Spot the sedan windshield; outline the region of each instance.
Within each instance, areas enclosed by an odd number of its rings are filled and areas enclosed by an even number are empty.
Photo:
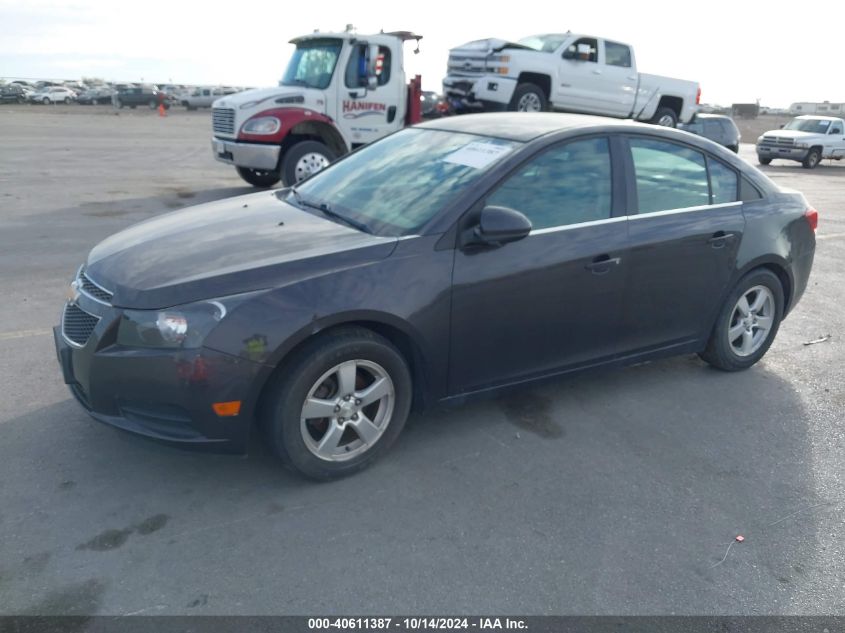
[[[561,34],[547,34],[545,35],[538,35],[526,37],[518,41],[518,43],[538,51],[545,52],[553,52],[561,46],[568,36]]]
[[[328,211],[333,215],[344,217],[376,234],[394,236],[411,234],[432,219],[448,202],[469,189],[475,181],[493,165],[518,146],[516,142],[467,134],[425,129],[406,129],[365,147],[298,186],[291,202]]]
[[[311,39],[299,43],[289,63],[280,85],[289,86],[304,86],[319,89],[325,89],[330,83],[342,46],[342,41],[337,39]]]
[[[796,118],[789,122],[783,129],[822,134],[826,133],[832,121],[823,119],[802,119]]]

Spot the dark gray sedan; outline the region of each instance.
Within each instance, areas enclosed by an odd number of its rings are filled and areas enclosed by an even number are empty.
[[[325,479],[353,473],[384,452],[400,433],[411,408],[588,368],[622,365],[694,351],[717,369],[732,371],[750,368],[767,352],[782,320],[802,297],[813,261],[817,215],[800,193],[784,190],[730,152],[677,130],[600,118],[553,114],[484,114],[441,119],[399,132],[345,157],[295,188],[264,192],[194,207],[136,225],[98,244],[76,275],[54,340],[66,384],[92,417],[121,429],[179,445],[241,452],[256,424],[285,462],[310,477]]]

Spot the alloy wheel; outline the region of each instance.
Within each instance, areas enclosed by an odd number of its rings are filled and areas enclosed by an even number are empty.
[[[540,112],[542,109],[542,104],[538,95],[532,92],[528,92],[519,99],[517,106],[517,111],[524,112]]]
[[[747,357],[758,351],[766,341],[774,323],[775,305],[774,295],[768,287],[757,284],[741,295],[732,312],[728,332],[729,343],[733,352],[739,357]]]
[[[371,361],[358,359],[340,363],[323,374],[310,389],[302,407],[300,425],[302,438],[309,451],[321,460],[337,462],[349,460],[371,449],[383,435],[391,420],[396,400],[394,384],[386,370],[380,365]]]

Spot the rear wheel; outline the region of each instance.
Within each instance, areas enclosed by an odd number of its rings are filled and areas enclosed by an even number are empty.
[[[529,83],[518,84],[507,110],[511,111],[524,112],[541,112],[546,111],[548,104],[546,96],[542,89],[537,85]]]
[[[316,141],[301,141],[288,149],[283,156],[281,164],[281,176],[285,186],[293,186],[325,168],[338,156],[324,143]]]
[[[64,103],[67,105],[71,104],[71,99],[70,97],[66,97],[64,100]]]
[[[158,106],[157,100],[151,99],[148,104],[150,109],[153,110],[155,110]]]
[[[758,155],[758,163],[765,166],[770,164],[772,159],[767,157],[763,157]]]
[[[821,151],[817,148],[812,148],[802,162],[802,166],[807,169],[813,169],[820,163],[821,159]]]
[[[727,298],[721,310],[705,351],[700,354],[701,358],[716,368],[726,371],[736,371],[750,367],[760,360],[773,342],[783,315],[784,303],[783,287],[777,276],[768,269],[756,269],[741,279]]]
[[[311,478],[325,480],[346,476],[365,467],[387,450],[402,430],[410,410],[412,381],[408,366],[399,351],[386,339],[365,328],[349,327],[330,332],[303,347],[286,367],[284,374],[273,387],[262,421],[272,446],[285,463]]]
[[[666,107],[659,107],[651,119],[651,123],[661,126],[675,128],[677,125],[678,117],[673,109]]]
[[[738,145],[730,145],[729,144],[728,149],[735,153],[738,153],[739,149]]]
[[[270,187],[278,183],[280,179],[280,173],[276,170],[263,170],[241,167],[236,167],[237,171],[240,177],[248,183],[254,186],[263,188]]]
[[[42,101],[43,104],[45,105],[49,105],[51,102],[49,98],[48,97],[44,97]]]

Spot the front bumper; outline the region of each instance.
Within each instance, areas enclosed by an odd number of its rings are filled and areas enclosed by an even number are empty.
[[[235,166],[255,169],[272,171],[277,169],[279,160],[280,146],[278,145],[239,142],[213,137],[211,142],[214,155],[216,160]]]
[[[453,75],[446,76],[443,81],[443,92],[452,107],[459,110],[474,110],[501,111],[505,109],[510,102],[517,85],[517,80],[503,76],[490,74],[476,78]]]
[[[201,448],[218,452],[245,453],[253,419],[263,365],[246,359],[205,348],[178,350],[130,348],[118,345],[114,342],[120,311],[110,306],[86,304],[84,298],[78,304],[90,313],[96,311],[100,319],[87,342],[81,346],[71,344],[63,335],[61,326],[54,328],[54,343],[64,380],[73,395],[91,416],[101,422],[142,436],[187,448]],[[218,417],[212,407],[214,402],[242,401],[238,416]]]
[[[809,149],[805,148],[786,148],[774,146],[761,145],[757,144],[756,149],[758,156],[765,158],[780,158],[801,161],[805,159],[808,153]]]

